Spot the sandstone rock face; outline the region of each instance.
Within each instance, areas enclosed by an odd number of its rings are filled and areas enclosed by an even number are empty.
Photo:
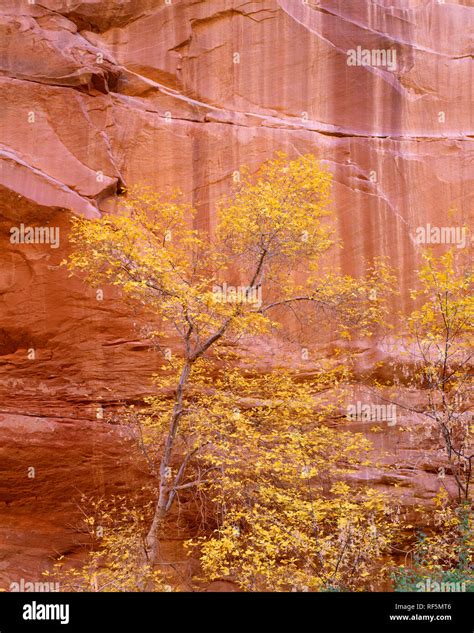
[[[139,338],[133,324],[141,319],[105,288],[103,300],[79,281],[69,279],[60,263],[68,251],[67,236],[70,213],[92,218],[113,209],[123,187],[144,181],[159,189],[178,186],[198,210],[197,224],[211,229],[214,224],[216,200],[230,189],[234,173],[243,163],[255,168],[279,149],[292,156],[309,152],[319,157],[334,175],[333,203],[338,234],[344,246],[335,262],[348,274],[362,273],[367,258],[389,254],[398,272],[402,292],[398,307],[404,309],[420,254],[414,235],[418,226],[465,226],[470,220],[474,190],[473,85],[473,10],[468,0],[353,0],[256,0],[40,0],[4,0],[0,9],[0,307],[0,434],[2,455],[0,489],[0,577],[5,585],[20,578],[39,578],[51,555],[70,550],[75,539],[73,494],[127,490],[143,479],[123,429],[103,423],[97,409],[140,398],[149,388],[148,378],[161,362]],[[438,459],[427,440],[411,439],[394,427],[376,436],[376,451],[388,466],[361,473],[362,479],[394,491],[405,505],[434,494]],[[59,229],[59,244],[11,244],[10,229],[21,224]],[[362,65],[363,51],[375,52],[375,63]],[[389,475],[396,464],[398,477]],[[356,65],[347,63],[353,53]]]

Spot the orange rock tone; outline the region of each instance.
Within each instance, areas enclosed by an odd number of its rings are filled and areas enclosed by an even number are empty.
[[[291,155],[314,153],[334,175],[333,203],[338,235],[345,247],[337,254],[342,271],[357,275],[373,255],[390,255],[399,276],[402,292],[399,307],[406,308],[406,290],[413,282],[420,249],[415,236],[419,226],[467,225],[474,195],[473,42],[474,9],[469,0],[258,0],[3,0],[0,9],[0,442],[0,578],[4,586],[21,578],[38,580],[53,554],[70,552],[75,540],[75,493],[123,492],[138,485],[144,475],[132,454],[126,430],[102,420],[101,410],[120,401],[138,399],[149,389],[148,378],[160,363],[132,327],[141,315],[128,312],[108,288],[102,296],[69,277],[59,263],[65,257],[70,213],[92,218],[112,209],[123,188],[142,181],[158,188],[179,187],[198,210],[197,221],[200,227],[213,228],[216,201],[229,190],[235,173],[243,163],[255,168],[279,149]],[[376,451],[388,450],[387,466],[398,464],[397,476],[376,468],[360,475],[375,485],[396,491],[405,506],[431,496],[437,488],[437,459],[422,433],[414,442],[393,426],[376,437]],[[58,244],[46,230],[41,243],[27,243],[28,227],[58,229]],[[23,225],[23,241],[12,241],[11,229]]]

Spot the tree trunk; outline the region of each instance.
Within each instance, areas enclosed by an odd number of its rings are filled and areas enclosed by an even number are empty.
[[[190,374],[191,367],[191,363],[187,359],[180,376],[174,405],[159,471],[159,493],[152,522],[146,540],[147,558],[152,565],[156,563],[158,558],[158,549],[159,541],[164,521],[169,510],[173,499],[171,495],[172,489],[170,470],[170,466],[174,444],[179,423],[183,411],[182,406],[184,389]]]

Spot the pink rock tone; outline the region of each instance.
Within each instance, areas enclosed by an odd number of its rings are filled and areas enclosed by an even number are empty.
[[[266,0],[243,2],[233,0],[90,0],[3,0],[0,10],[0,408],[1,473],[0,486],[0,579],[4,586],[21,578],[40,578],[52,555],[72,551],[77,510],[72,500],[76,493],[119,493],[136,487],[146,478],[131,449],[125,429],[104,423],[96,411],[140,398],[149,391],[149,376],[162,364],[133,328],[141,319],[105,287],[103,300],[78,280],[69,278],[60,263],[68,253],[68,227],[71,213],[92,218],[113,210],[124,187],[144,182],[158,189],[179,187],[198,210],[197,225],[213,230],[217,200],[230,190],[234,174],[243,163],[255,168],[279,149],[291,155],[314,153],[334,175],[333,204],[338,236],[344,246],[333,261],[346,273],[358,275],[373,256],[389,255],[399,275],[401,295],[396,308],[407,309],[407,290],[413,283],[420,252],[414,236],[419,226],[465,226],[471,223],[474,191],[473,44],[474,10],[467,1],[405,0]],[[375,444],[375,460],[386,464],[360,473],[359,478],[398,495],[404,507],[434,496],[441,458],[421,421],[409,420],[419,431],[414,436],[393,426],[376,435],[365,429]],[[59,228],[59,249],[49,244],[11,244],[10,229],[21,225]],[[393,65],[348,65],[348,52],[361,50],[390,52]],[[382,352],[373,347],[363,357],[368,365]],[[271,348],[265,363],[273,362]]]

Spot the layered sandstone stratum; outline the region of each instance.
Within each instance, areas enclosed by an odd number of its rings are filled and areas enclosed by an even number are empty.
[[[97,407],[140,398],[149,388],[147,379],[160,362],[137,337],[132,316],[107,289],[101,302],[93,290],[70,278],[59,264],[67,252],[68,219],[71,213],[92,218],[112,209],[123,188],[142,181],[157,187],[178,186],[197,209],[199,226],[213,228],[216,200],[230,189],[234,172],[244,163],[255,168],[277,149],[294,155],[313,152],[334,174],[333,204],[338,235],[345,247],[337,253],[342,271],[358,275],[367,259],[380,254],[391,256],[401,283],[400,309],[406,306],[406,289],[412,284],[420,250],[415,238],[418,226],[467,225],[474,195],[473,70],[474,9],[470,0],[170,0],[3,0],[0,9],[0,442],[0,576],[4,587],[13,580],[40,578],[52,554],[69,552],[76,539],[74,498],[77,493],[119,493],[139,485],[143,477],[124,430],[97,417]],[[432,497],[438,486],[437,459],[426,436],[401,433],[398,425],[371,436],[386,467],[369,469],[360,476],[394,493],[407,505]],[[12,244],[9,229],[21,226],[59,227],[59,244]],[[348,51],[395,51],[395,65],[348,65]],[[377,350],[367,351],[367,362],[377,357]]]

